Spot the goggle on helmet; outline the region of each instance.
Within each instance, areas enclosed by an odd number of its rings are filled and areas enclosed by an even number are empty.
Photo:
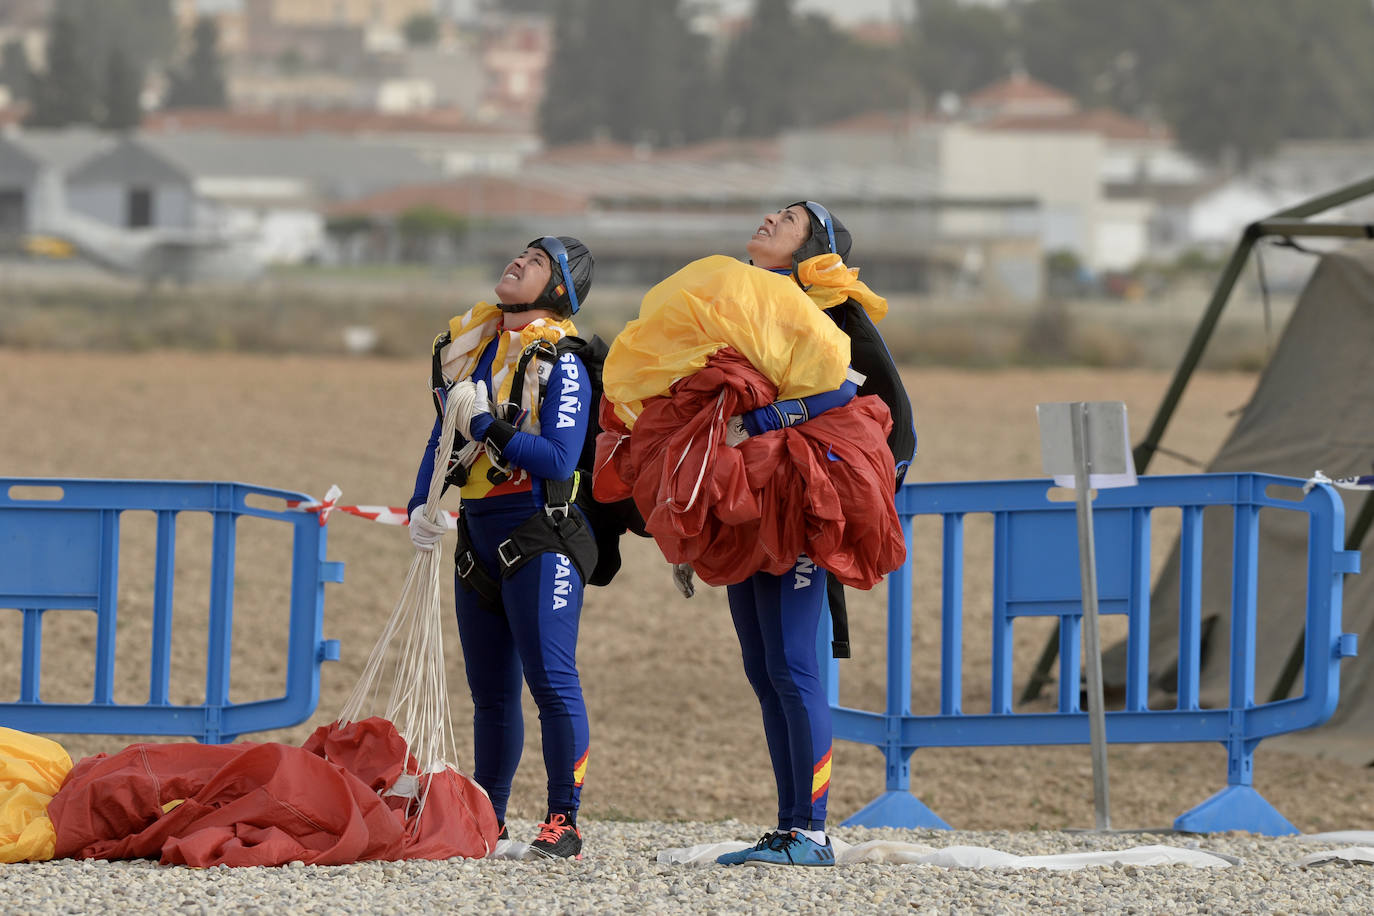
[[[546,236],[530,242],[527,247],[538,247],[549,256],[555,267],[551,272],[549,284],[536,304],[547,304],[558,310],[566,308],[569,314],[576,314],[590,289],[594,259],[585,245],[575,238]]]
[[[852,243],[852,237],[848,229],[821,204],[815,201],[803,200],[790,205],[804,207],[810,219],[811,231],[807,241],[793,252],[794,270],[802,262],[817,255],[836,252],[842,259],[847,259]]]

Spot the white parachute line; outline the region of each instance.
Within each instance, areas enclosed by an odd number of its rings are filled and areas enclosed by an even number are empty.
[[[690,496],[686,505],[682,507],[682,511],[688,511],[693,507],[700,493],[706,473],[706,469],[714,454],[715,448],[716,430],[724,419],[723,404],[725,394],[723,390],[717,397],[715,406],[713,419],[708,430],[706,450],[702,457],[702,461],[697,473]],[[674,468],[674,476],[682,466],[685,461],[695,439],[695,434],[684,447]]]
[[[341,723],[359,722],[371,715],[380,715],[394,723],[418,767],[412,778],[456,768],[457,744],[453,731],[448,699],[443,641],[443,614],[440,578],[445,555],[438,545],[431,551],[415,551],[400,594],[390,616],[370,654],[359,680],[338,715]],[[444,518],[439,506],[459,416],[471,411],[473,392],[468,386],[456,386],[448,396],[424,510],[425,517],[436,524]],[[422,810],[430,779],[420,779],[416,797],[407,805],[415,811]],[[469,445],[464,458],[477,450]]]

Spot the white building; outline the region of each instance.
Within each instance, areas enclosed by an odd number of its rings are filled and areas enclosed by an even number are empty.
[[[955,201],[1032,199],[1038,203],[1035,232],[1046,252],[1068,250],[1093,271],[1126,270],[1150,255],[1156,206],[1149,194],[1121,188],[1197,182],[1204,170],[1177,150],[1167,129],[1106,110],[1081,111],[1072,96],[1018,73],[963,100],[948,116],[928,118],[898,114],[869,114],[811,131],[797,132],[784,139],[785,158],[821,167],[825,162],[844,162],[873,168],[894,163],[926,174],[936,197]],[[1028,218],[1025,209],[1002,215],[986,208],[946,209],[941,212],[938,230],[943,238],[983,236],[1006,229],[1001,220]]]

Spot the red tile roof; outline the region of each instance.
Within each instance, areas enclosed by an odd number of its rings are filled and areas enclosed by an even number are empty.
[[[856,39],[867,44],[890,47],[895,47],[901,44],[906,36],[906,27],[898,22],[870,20],[857,23],[845,30]]]
[[[971,107],[996,107],[1010,102],[1039,101],[1047,101],[1075,103],[1073,96],[1045,83],[1036,80],[1021,71],[1006,79],[974,92],[967,97],[966,102]]]

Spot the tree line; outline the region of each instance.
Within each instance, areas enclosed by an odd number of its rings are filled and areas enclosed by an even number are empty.
[[[1135,117],[1158,119],[1169,125],[1184,148],[1210,161],[1241,167],[1270,151],[1283,139],[1369,137],[1374,134],[1374,5],[1367,0],[1206,0],[1029,0],[1000,9],[948,0],[918,0],[917,14],[896,46],[868,44],[837,29],[821,15],[798,13],[792,0],[757,0],[745,28],[721,47],[691,29],[692,1],[647,3],[635,0],[508,0],[508,7],[543,8],[554,16],[554,50],[539,118],[541,134],[550,145],[600,138],[668,147],[720,137],[764,137],[870,110],[935,111],[942,101],[998,81],[1018,69],[1075,96],[1085,108],[1108,106]]]
[[[218,27],[210,17],[197,20],[189,50],[180,58],[177,26],[170,0],[56,0],[49,20],[46,39],[46,65],[42,71],[33,70],[20,40],[13,39],[0,48],[0,82],[8,88],[12,97],[28,103],[27,126],[56,127],[85,124],[113,130],[133,129],[142,121],[142,97],[149,74],[159,71],[165,80],[164,107],[223,107],[227,102],[223,66],[218,47]]]

